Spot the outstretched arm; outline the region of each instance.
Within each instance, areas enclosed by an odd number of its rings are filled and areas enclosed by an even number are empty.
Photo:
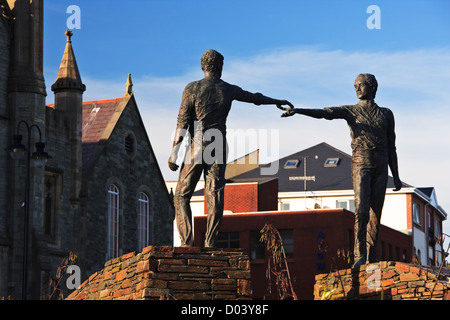
[[[278,107],[285,112],[280,117],[289,117],[295,114],[299,114],[311,117],[318,119],[325,119],[329,120],[336,119],[345,119],[347,115],[346,107],[345,109],[343,105],[342,107],[332,107],[320,109],[314,109],[292,108],[288,108]]]
[[[276,105],[279,109],[283,105],[287,105],[291,108],[295,108],[294,107],[289,101],[276,99],[265,96],[260,93],[252,93],[241,89],[238,93],[236,97],[236,100],[243,102],[254,103],[252,104],[259,105]]]
[[[328,112],[323,109],[311,109],[291,108],[292,109],[286,108],[279,108],[282,110],[286,111],[280,116],[283,117],[287,117],[292,116],[295,114],[300,114],[319,119],[325,118],[329,117],[329,112]]]

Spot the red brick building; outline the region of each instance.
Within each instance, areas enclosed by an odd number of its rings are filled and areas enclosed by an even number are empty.
[[[313,299],[314,275],[321,273],[327,273],[334,270],[349,267],[349,262],[338,256],[338,251],[352,254],[353,250],[354,213],[343,209],[327,209],[300,211],[277,211],[277,204],[278,180],[273,178],[254,182],[236,180],[225,187],[225,213],[217,243],[218,247],[239,248],[247,249],[251,259],[251,275],[253,295],[253,299],[276,299],[276,289],[272,288],[272,295],[267,295],[269,282],[266,277],[267,263],[267,254],[263,244],[259,240],[261,235],[260,231],[266,223],[270,223],[278,230],[282,237],[294,290],[299,299]],[[380,260],[410,261],[412,256],[411,249],[411,236],[382,225],[380,229],[379,254]],[[206,215],[194,217],[195,246],[201,246],[206,227]]]

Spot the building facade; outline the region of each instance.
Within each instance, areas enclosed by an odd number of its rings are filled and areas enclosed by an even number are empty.
[[[13,299],[44,299],[48,293],[50,279],[55,276],[62,259],[72,251],[78,256],[76,264],[80,267],[82,281],[96,271],[102,269],[106,261],[125,252],[138,251],[149,245],[172,245],[173,207],[135,100],[130,75],[125,85],[125,91],[120,98],[100,101],[83,102],[84,85],[82,81],[72,46],[72,32],[66,32],[66,45],[57,77],[50,87],[55,99],[53,105],[46,105],[47,90],[43,75],[43,0],[28,1],[0,0],[0,100],[1,142],[5,147],[0,149],[0,265],[0,297],[11,295]],[[29,152],[23,159],[15,160],[11,158],[7,147],[14,143],[13,135],[22,135],[21,145],[26,145]],[[37,167],[28,156],[36,151],[35,144],[43,141],[48,158],[44,167]]]
[[[342,208],[354,212],[354,194],[351,176],[351,156],[325,143],[322,143],[277,160],[279,169],[276,175],[278,179],[278,210],[283,211],[291,211],[321,209],[335,209]],[[381,224],[409,235],[412,237],[411,250],[421,264],[426,265],[438,265],[442,263],[442,246],[439,241],[442,236],[442,224],[447,218],[447,212],[437,203],[436,190],[432,187],[414,187],[403,180],[403,188],[397,192],[393,192],[394,186],[393,179],[389,176],[381,220]],[[261,170],[255,169],[234,177],[231,181],[257,179],[261,178]],[[271,163],[259,166],[275,166]]]
[[[268,279],[270,253],[266,250],[265,245],[261,240],[261,231],[266,224],[270,224],[277,229],[282,239],[293,289],[300,300],[312,300],[315,275],[342,269],[350,268],[353,263],[354,229],[354,213],[342,208],[332,209],[322,209],[295,211],[271,211],[270,208],[277,205],[277,201],[270,201],[268,195],[271,190],[262,184],[240,183],[231,183],[225,187],[225,208],[229,208],[237,194],[259,194],[255,190],[262,186],[265,190],[260,197],[256,196],[248,197],[246,202],[241,201],[239,207],[240,213],[225,213],[216,243],[218,247],[229,248],[241,248],[246,249],[250,257],[251,267],[252,295],[253,299],[278,299],[275,275],[271,273],[271,280]],[[411,237],[406,234],[382,225],[380,227],[378,254],[380,260],[402,261],[407,262],[411,261],[412,254],[411,247]],[[207,215],[201,215],[194,217],[195,245],[201,246],[206,229]],[[248,210],[258,206],[261,210],[256,212]],[[265,205],[259,205],[261,198],[265,198]],[[276,188],[272,188],[273,192],[277,192]]]
[[[280,214],[303,211],[343,209],[354,212],[354,194],[351,176],[351,156],[325,143],[321,143],[277,160],[272,163],[259,165],[229,178],[226,188],[225,203],[225,212],[232,213],[270,211],[275,209],[255,210],[257,205],[251,201],[252,197],[239,195],[237,191],[253,183],[254,188],[263,181],[277,180],[278,193],[276,206]],[[393,179],[389,177],[381,220],[381,224],[389,228],[408,235],[411,239],[410,246],[407,251],[412,253],[410,259],[423,265],[440,265],[444,259],[442,255],[442,223],[447,219],[447,214],[437,201],[435,188],[431,187],[425,188],[415,187],[405,182],[403,188],[397,192],[392,191],[394,187]],[[203,190],[199,189],[194,195],[192,202],[193,216],[201,216],[206,214],[205,205],[203,199]],[[384,245],[380,242],[380,256],[396,256],[390,250],[396,250],[394,246]],[[279,168],[276,174],[269,176],[261,174],[263,167],[275,167]],[[264,200],[272,198],[270,193],[262,192]]]

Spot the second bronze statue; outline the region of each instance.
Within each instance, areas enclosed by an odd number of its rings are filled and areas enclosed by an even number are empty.
[[[356,79],[354,85],[357,97],[361,100],[355,105],[347,105],[318,109],[311,109],[279,108],[285,111],[281,117],[289,117],[295,114],[300,114],[320,119],[345,119],[350,129],[352,153],[352,178],[355,197],[355,245],[354,250],[355,262],[353,266],[357,267],[368,262],[377,262],[377,247],[378,235],[388,178],[388,166],[393,176],[395,187],[394,191],[400,191],[402,183],[399,177],[395,138],[395,123],[392,111],[387,108],[379,107],[374,101],[378,86],[375,76],[371,74],[359,74]]]

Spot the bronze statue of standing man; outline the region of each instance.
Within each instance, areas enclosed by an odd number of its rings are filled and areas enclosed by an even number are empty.
[[[190,207],[190,200],[202,173],[205,179],[205,193],[208,213],[207,220],[207,226],[204,247],[214,247],[214,241],[218,233],[223,214],[226,159],[226,121],[233,100],[251,103],[258,105],[274,104],[281,109],[281,105],[288,105],[293,108],[292,104],[285,100],[272,99],[259,93],[250,93],[237,86],[226,83],[221,78],[224,58],[220,53],[214,50],[208,50],[201,56],[201,66],[205,76],[200,80],[189,83],[184,90],[177,121],[177,126],[171,155],[168,162],[169,168],[175,172],[178,168],[176,161],[179,148],[184,136],[189,134],[191,144],[180,170],[180,173],[174,197],[175,215],[182,246],[192,246],[194,242],[192,227],[192,215]]]
[[[355,261],[353,266],[357,267],[366,263],[368,258],[369,263],[377,262],[377,247],[378,233],[387,184],[389,167],[393,176],[396,191],[401,189],[402,183],[399,177],[397,157],[395,142],[394,119],[393,113],[389,109],[379,107],[374,101],[378,85],[375,77],[371,74],[359,74],[354,83],[357,97],[361,100],[355,105],[348,105],[319,109],[297,109],[279,108],[285,111],[281,117],[291,116],[297,113],[316,118],[335,119],[345,119],[350,127],[352,142],[352,161],[351,165],[353,186],[355,195],[355,245],[354,249]]]

